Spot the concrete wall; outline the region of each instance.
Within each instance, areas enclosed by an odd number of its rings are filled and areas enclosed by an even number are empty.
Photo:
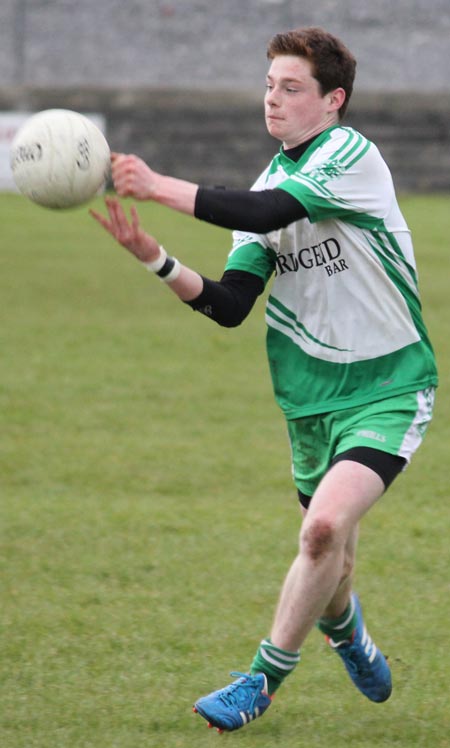
[[[197,91],[166,91],[146,89],[29,89],[0,89],[0,110],[17,109],[23,106],[30,111],[54,107],[69,108],[84,112],[102,112],[106,117],[108,139],[113,150],[136,152],[156,169],[168,174],[206,184],[248,187],[280,145],[266,134],[260,98],[241,93]],[[450,98],[420,95],[355,94],[346,120],[376,142],[390,166],[398,189],[404,191],[450,190]]]
[[[443,0],[94,0],[0,0],[0,55],[1,85],[58,86],[132,86],[182,88],[216,88],[236,90],[262,89],[266,67],[265,52],[267,41],[275,32],[301,25],[321,25],[342,37],[359,59],[358,86],[362,91],[450,91],[450,1]]]
[[[114,150],[136,151],[161,171],[202,182],[248,186],[278,146],[265,132],[262,114],[267,41],[274,32],[300,25],[320,24],[342,37],[358,57],[357,81],[347,120],[377,142],[391,167],[399,190],[450,189],[450,0],[301,0],[105,0],[0,0],[0,109],[33,111],[55,106],[106,114],[109,139]]]

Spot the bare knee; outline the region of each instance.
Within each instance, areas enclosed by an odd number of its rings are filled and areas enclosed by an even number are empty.
[[[304,524],[300,537],[300,542],[301,552],[306,554],[315,562],[336,548],[339,544],[339,535],[335,523],[331,519],[324,517],[319,517]]]

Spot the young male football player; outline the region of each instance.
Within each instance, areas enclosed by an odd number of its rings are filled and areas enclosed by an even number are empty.
[[[302,28],[275,36],[269,43],[265,115],[268,131],[283,145],[250,191],[207,188],[156,173],[134,155],[114,154],[112,172],[117,195],[152,200],[235,231],[233,247],[220,282],[206,278],[169,256],[153,237],[143,231],[134,206],[130,223],[117,199],[107,199],[108,217],[93,213],[104,228],[168,285],[180,299],[222,325],[233,326],[241,323],[271,278],[272,284],[266,310],[268,355],[276,400],[285,414],[292,451],[293,474],[303,513],[299,552],[287,573],[269,636],[261,642],[248,671],[223,688],[199,699],[194,708],[218,730],[236,730],[265,712],[275,691],[299,662],[301,645],[315,624],[324,633],[357,688],[373,702],[384,702],[391,694],[391,675],[387,662],[365,628],[359,600],[351,588],[359,522],[411,459],[431,417],[437,377],[434,357],[422,317],[411,236],[398,206],[390,173],[376,146],[355,130],[340,124],[352,92],[356,64],[353,56],[340,40],[320,28]]]

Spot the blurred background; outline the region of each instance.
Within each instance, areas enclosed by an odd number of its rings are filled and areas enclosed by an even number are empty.
[[[392,170],[398,189],[405,191],[441,191],[450,189],[450,0],[302,0],[126,0],[77,0],[0,0],[0,187],[10,188],[7,154],[13,134],[27,113],[55,106],[101,115],[112,149],[138,153],[158,170],[204,183],[248,187],[279,145],[266,134],[262,113],[267,42],[274,33],[303,25],[320,25],[341,37],[357,57],[358,66],[355,90],[346,121],[376,141]]]

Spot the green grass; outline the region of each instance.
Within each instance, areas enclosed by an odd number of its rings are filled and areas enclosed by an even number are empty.
[[[373,635],[390,656],[395,684],[394,697],[383,706],[369,704],[352,688],[336,659],[314,632],[304,648],[302,663],[275,700],[267,717],[235,735],[216,736],[189,710],[195,697],[227,682],[229,670],[246,668],[261,637],[267,634],[281,581],[297,546],[298,509],[290,478],[289,453],[283,420],[274,403],[265,359],[263,299],[239,330],[225,331],[176,301],[170,292],[100,231],[84,210],[66,213],[48,212],[12,195],[0,197],[0,280],[2,301],[0,403],[2,418],[0,437],[0,562],[1,568],[0,747],[5,748],[119,748],[209,746],[219,740],[243,747],[259,746],[359,748],[447,746],[450,723],[448,707],[449,650],[446,643],[449,616],[448,479],[450,344],[449,252],[450,216],[448,196],[403,198],[402,206],[414,233],[425,315],[439,360],[441,382],[435,420],[413,464],[363,523],[357,577]],[[151,205],[139,207],[145,223],[179,259],[216,278],[221,273],[229,243],[228,233]]]

